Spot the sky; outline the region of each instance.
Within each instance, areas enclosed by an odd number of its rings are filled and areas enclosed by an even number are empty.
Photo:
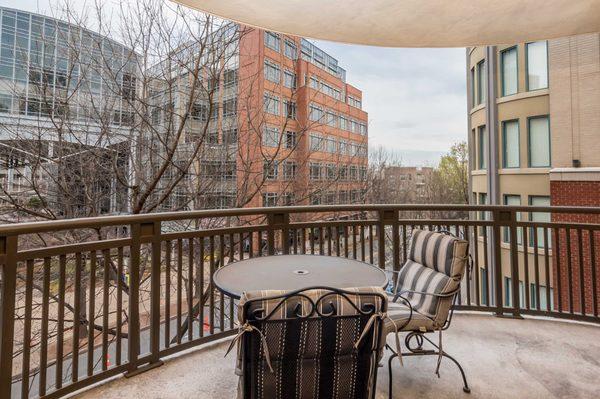
[[[452,144],[466,140],[467,132],[465,52],[464,48],[444,49],[426,49],[384,48],[343,44],[323,41],[313,41],[321,48],[337,59],[340,66],[347,70],[347,82],[363,91],[363,109],[369,113],[369,146],[371,151],[381,146],[401,159],[401,164],[407,166],[435,165],[441,155],[448,151]],[[0,5],[35,12],[46,13],[53,0],[0,0]],[[70,0],[74,4],[82,7],[94,0]]]

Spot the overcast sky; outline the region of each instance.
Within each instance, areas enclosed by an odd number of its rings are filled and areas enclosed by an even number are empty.
[[[347,82],[363,90],[363,109],[369,113],[369,146],[373,149],[379,145],[398,153],[405,165],[435,164],[442,153],[446,152],[452,144],[466,139],[466,110],[465,49],[395,49],[341,44],[329,42],[317,41],[317,45],[338,59],[340,65],[347,70]],[[36,12],[46,13],[52,0],[0,0],[0,5]],[[84,5],[87,0],[71,0],[75,4]]]

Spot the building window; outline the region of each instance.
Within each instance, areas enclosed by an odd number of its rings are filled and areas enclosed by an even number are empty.
[[[284,55],[288,58],[295,60],[297,59],[297,48],[295,43],[286,39],[284,42]]]
[[[346,117],[342,116],[339,117],[340,125],[340,129],[344,130],[348,130],[349,128],[349,121]]]
[[[276,128],[267,126],[263,128],[262,143],[263,146],[272,147],[278,147],[279,145],[279,130]]]
[[[548,242],[548,248],[551,248],[551,229],[547,229],[548,236],[544,237],[544,227],[536,227],[534,231],[531,227],[529,237],[529,245],[533,247],[535,244],[535,238],[534,234],[537,235],[537,248],[544,248],[546,239]],[[551,214],[547,212],[530,212],[529,218],[531,222],[546,223],[551,222]],[[550,206],[550,197],[546,196],[529,196],[529,204],[532,206]]]
[[[550,167],[551,159],[550,150],[550,133],[549,116],[542,116],[540,117],[533,117],[528,119],[528,137],[529,159],[529,167]]]
[[[505,96],[515,94],[518,92],[518,64],[517,47],[512,47],[501,52],[501,63],[502,85],[502,95]]]
[[[477,104],[482,104],[486,101],[487,87],[486,82],[487,84],[486,73],[486,66],[485,61],[482,61],[477,64],[477,78],[478,82],[477,87]]]
[[[361,109],[362,107],[362,105],[361,100],[351,96],[348,96],[348,104],[353,107]]]
[[[237,100],[238,99],[234,98],[233,99],[229,99],[224,101],[223,104],[223,117],[232,116],[236,115],[237,113]]]
[[[503,128],[503,168],[518,168],[520,165],[520,148],[519,143],[520,139],[519,128],[519,123],[518,120],[506,121],[502,122]]]
[[[482,267],[480,268],[481,294],[481,304],[484,305],[488,305],[488,286],[487,269],[486,269]]]
[[[320,134],[316,133],[311,133],[310,136],[310,150],[313,151],[321,151],[323,147],[323,138]]]
[[[285,161],[283,164],[283,178],[286,180],[293,180],[296,178],[297,168],[297,163],[294,161]]]
[[[487,158],[486,154],[487,146],[487,134],[485,125],[478,127],[478,168],[482,170],[487,169]]]
[[[349,152],[348,146],[348,142],[345,140],[340,139],[339,142],[339,154],[342,155],[347,155]]]
[[[269,113],[275,115],[280,115],[280,102],[279,97],[273,95],[269,93],[265,93],[264,96],[264,112]]]
[[[521,197],[518,195],[514,195],[504,194],[504,205],[511,206],[521,206]],[[510,243],[510,230],[508,227],[504,227],[503,238],[504,243]],[[522,246],[522,228],[518,227],[517,230],[517,244]],[[516,220],[519,221],[521,220],[521,212],[516,212]]]
[[[290,206],[294,204],[295,202],[295,194],[293,193],[287,193],[287,192],[282,195],[282,205],[286,206]]]
[[[335,164],[334,164],[331,163],[326,165],[326,176],[325,176],[327,180],[332,181],[336,179],[337,177],[337,169]]]
[[[275,63],[266,59],[265,58],[264,65],[264,78],[269,81],[279,84],[280,82],[280,78],[281,70],[278,64]]]
[[[539,307],[537,302],[536,287],[536,283],[530,283],[530,294],[531,304],[532,308],[540,310],[545,310],[549,311],[554,309],[553,298],[554,297],[553,293],[553,289],[551,287],[548,295],[547,291],[547,287],[539,284]],[[550,307],[548,307],[548,296],[550,299]]]
[[[277,180],[278,176],[278,161],[272,160],[265,160],[263,164],[263,171],[264,179],[267,180]]]
[[[292,131],[286,131],[285,143],[285,147],[288,149],[293,149],[296,147],[297,143],[297,136],[296,132]]]
[[[337,142],[335,138],[326,138],[325,141],[325,152],[331,153],[332,154],[337,152]]]
[[[328,126],[335,127],[337,126],[337,115],[334,113],[330,111],[327,111],[326,114],[326,123]]]
[[[309,119],[312,121],[320,121],[324,117],[324,113],[322,108],[313,104],[309,104]]]
[[[286,70],[284,70],[284,86],[292,89],[296,89],[296,74],[290,71]]]
[[[540,42],[526,43],[527,81],[527,90],[534,90],[543,89],[548,87],[548,72],[547,49],[547,41],[538,41]]]
[[[279,35],[273,32],[268,31],[264,31],[264,44],[271,49],[277,52],[280,52],[280,40]]]
[[[504,302],[506,307],[512,307],[512,279],[509,277],[504,277]],[[519,305],[522,309],[524,306],[524,294],[525,288],[523,282],[519,280],[519,301],[520,303]]]
[[[313,180],[319,180],[321,179],[321,175],[322,165],[319,163],[310,162],[309,169],[310,179]]]
[[[263,193],[263,206],[266,207],[272,207],[277,205],[278,199],[278,194],[276,193],[269,192],[267,193]]]
[[[232,128],[234,129],[229,129],[223,130],[222,134],[223,138],[223,142],[226,144],[237,144],[238,134],[237,128]]]
[[[296,119],[296,103],[290,100],[286,100],[284,103],[285,110],[285,114],[286,118],[291,119]]]
[[[208,121],[208,107],[204,104],[193,104],[192,106],[191,115],[192,119],[197,120],[204,122]]]
[[[231,69],[224,71],[224,73],[223,84],[225,88],[233,86],[237,84],[238,77],[237,72],[237,70],[232,70]]]

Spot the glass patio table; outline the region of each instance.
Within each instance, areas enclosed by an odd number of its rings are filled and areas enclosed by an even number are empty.
[[[384,270],[370,264],[357,260],[331,256],[319,255],[297,255],[276,255],[252,258],[232,263],[217,270],[213,275],[213,281],[218,290],[238,300],[243,292],[261,290],[280,290],[291,291],[310,287],[323,286],[342,289],[353,287],[378,286],[385,289],[388,283],[388,277]]]

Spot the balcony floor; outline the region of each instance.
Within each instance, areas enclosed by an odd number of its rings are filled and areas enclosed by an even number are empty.
[[[452,326],[444,335],[444,348],[461,362],[467,374],[472,392],[469,396],[463,392],[458,370],[447,360],[443,360],[440,380],[434,374],[436,360],[433,356],[421,358],[404,358],[405,368],[394,362],[394,397],[423,398],[600,398],[600,327],[566,322],[542,320],[518,320],[492,317],[487,315],[460,314],[455,316]],[[163,366],[129,379],[121,378],[79,394],[80,399],[101,399],[126,397],[133,399],[172,398],[176,399],[193,398],[229,399],[235,398],[237,378],[234,374],[234,356],[223,358],[227,343],[222,342],[207,345],[192,352],[166,361]],[[386,367],[379,370],[377,398],[387,398],[387,362]]]

